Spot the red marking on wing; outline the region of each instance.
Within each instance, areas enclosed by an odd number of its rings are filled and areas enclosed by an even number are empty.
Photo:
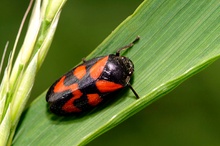
[[[81,110],[79,108],[75,107],[73,102],[77,99],[81,97],[83,95],[81,91],[79,90],[77,90],[73,92],[73,97],[69,100],[63,105],[62,110],[68,113],[74,113],[81,112]]]
[[[108,59],[108,56],[107,56],[103,58],[98,61],[92,66],[90,70],[90,75],[92,79],[93,77],[94,81],[96,79],[101,75],[106,64]]]
[[[75,69],[73,72],[73,75],[77,77],[79,80],[83,78],[85,76],[86,72],[86,66],[84,65],[80,65],[82,66],[79,66],[76,68]]]
[[[88,100],[89,105],[94,106],[98,105],[102,100],[102,98],[100,98],[99,94],[87,94]]]
[[[124,87],[120,84],[119,84],[112,82],[104,80],[100,80],[96,82],[96,86],[101,93],[103,93],[112,92],[117,90],[121,88],[122,88]]]
[[[67,90],[71,90],[73,92],[77,90],[78,90],[78,84],[76,83],[72,84],[68,86],[66,86],[64,85],[64,81],[66,77],[67,76],[63,76],[57,83],[54,87],[54,90],[52,90],[56,93],[57,92],[62,92]]]

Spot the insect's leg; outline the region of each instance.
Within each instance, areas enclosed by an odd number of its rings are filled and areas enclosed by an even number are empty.
[[[140,39],[140,36],[137,36],[135,40],[131,43],[123,47],[118,49],[116,53],[116,56],[120,56],[120,52],[123,50],[130,48]]]
[[[82,57],[82,62],[85,63],[86,61],[85,56],[83,59]]]
[[[139,96],[133,88],[129,82],[128,85],[128,86],[132,91],[138,100],[140,97]]]

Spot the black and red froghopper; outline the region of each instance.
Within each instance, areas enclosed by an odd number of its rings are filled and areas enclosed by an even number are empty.
[[[132,87],[129,82],[132,75],[134,71],[134,66],[132,62],[129,58],[123,56],[119,56],[121,51],[132,47],[140,38],[139,35],[133,42],[119,49],[115,54],[111,54],[107,56],[98,57],[87,61],[83,61],[83,63],[74,68],[68,72],[55,82],[50,88],[47,93],[46,97],[46,101],[49,103],[50,109],[52,112],[58,115],[63,115],[76,114],[84,112],[95,107],[101,103],[106,98],[103,98],[107,96],[111,93],[127,86],[131,89],[137,98],[139,98],[138,94],[135,91]]]

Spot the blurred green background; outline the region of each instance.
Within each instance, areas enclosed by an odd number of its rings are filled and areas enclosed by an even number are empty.
[[[187,146],[220,146],[220,100],[219,95],[220,79],[219,72],[220,60],[216,62],[198,74],[193,76],[171,92],[158,100],[131,118],[117,126],[88,144],[90,146],[97,146],[101,145],[110,146],[119,146],[124,145],[131,146],[135,145],[148,146]],[[44,91],[59,77],[80,62],[83,57],[85,57],[97,46],[128,16],[133,12],[142,1],[140,0],[126,0],[128,1],[118,0],[107,1],[95,0],[91,1],[87,0],[76,1],[72,0],[67,2],[63,10],[56,34],[50,50],[44,63],[38,74],[34,88],[31,96],[32,100]],[[10,40],[9,50],[12,48],[21,20],[29,2],[27,1],[6,0],[1,2],[0,9],[1,9],[0,18],[0,56],[7,41]],[[20,47],[22,41],[19,44]],[[24,31],[22,36],[24,36]]]

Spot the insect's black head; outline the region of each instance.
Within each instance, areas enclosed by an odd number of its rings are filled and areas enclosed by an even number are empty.
[[[123,56],[119,56],[112,54],[108,56],[110,57],[109,58],[108,61],[102,74],[102,78],[106,80],[112,81],[116,83],[118,83],[122,85],[126,86],[130,79],[134,71],[134,66],[132,62],[129,58]]]
[[[127,76],[131,76],[133,74],[134,70],[134,65],[132,61],[128,58],[123,56],[119,56],[118,59],[120,63],[120,65],[124,68],[122,69],[126,72],[124,73],[127,73]]]

